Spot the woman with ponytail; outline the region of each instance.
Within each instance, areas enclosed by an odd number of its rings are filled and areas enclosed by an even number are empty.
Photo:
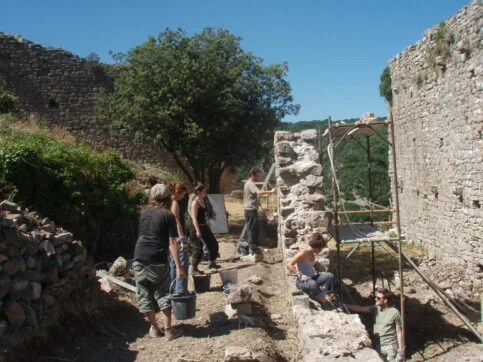
[[[195,197],[190,206],[190,213],[192,218],[193,228],[193,233],[196,237],[193,238],[193,243],[192,268],[192,272],[194,275],[203,273],[197,268],[201,260],[203,252],[202,253],[203,243],[205,243],[208,248],[210,257],[208,268],[220,268],[215,262],[218,256],[219,246],[216,239],[208,225],[206,220],[207,206],[204,200],[207,194],[205,186],[199,182],[195,182],[194,187]]]
[[[175,217],[178,236],[176,240],[181,264],[187,276],[188,275],[189,263],[188,247],[186,234],[185,209],[184,211],[179,202],[185,197],[187,190],[184,184],[171,182],[169,183],[169,187],[171,194],[171,211]],[[174,294],[176,296],[187,294],[187,286],[188,282],[187,278],[178,278],[175,283]],[[176,279],[177,269],[174,258],[170,257],[170,274],[172,280]]]

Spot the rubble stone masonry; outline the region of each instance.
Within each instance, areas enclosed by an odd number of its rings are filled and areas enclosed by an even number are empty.
[[[389,62],[392,78],[393,101],[389,106],[394,123],[402,231],[408,240],[412,240],[426,247],[431,255],[441,262],[460,266],[474,286],[474,292],[481,288],[483,275],[483,211],[481,207],[483,202],[483,97],[483,59],[482,52],[483,6],[481,1],[474,0],[454,16],[426,31],[422,40],[406,49]]]
[[[284,257],[284,264],[299,251],[307,247],[312,232],[319,232],[326,236],[332,217],[331,212],[325,211],[324,198],[322,191],[322,167],[318,150],[318,136],[316,130],[311,129],[300,133],[276,132],[274,141],[275,153],[275,173],[277,181],[279,205],[278,210],[278,238]],[[298,335],[304,362],[355,361],[365,361],[372,362],[381,361],[374,349],[368,348],[370,341],[367,333],[357,314],[346,314],[339,311],[324,311],[317,307],[318,301],[310,301],[308,296],[297,291],[295,284],[295,276],[287,275],[287,290],[293,294],[293,312],[297,320],[298,328]],[[317,258],[319,271],[329,270],[330,262],[328,256],[329,251],[326,247]]]
[[[177,169],[171,155],[162,149],[148,144],[134,142],[130,139],[115,139],[110,136],[110,124],[102,124],[94,121],[95,95],[101,91],[111,91],[113,87],[113,81],[105,72],[102,66],[97,66],[69,52],[59,48],[45,47],[27,40],[20,36],[7,34],[0,32],[0,82],[4,83],[5,90],[19,98],[19,112],[25,116],[34,115],[44,123],[66,129],[77,138],[88,140],[96,149],[102,150],[108,147],[116,149],[126,158],[139,162],[160,163],[169,169]]]

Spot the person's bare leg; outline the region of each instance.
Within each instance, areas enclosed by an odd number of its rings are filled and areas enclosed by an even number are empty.
[[[166,329],[171,328],[171,321],[172,323],[171,316],[171,315],[172,307],[164,309],[161,311],[163,315],[164,327]]]
[[[155,311],[150,311],[145,313],[151,325],[152,326],[157,329],[159,329],[159,327],[156,318]]]
[[[183,332],[181,330],[175,329],[172,327],[171,322],[172,322],[171,315],[172,308],[167,308],[162,310],[164,323],[165,331],[166,336],[168,340],[172,340],[182,336]]]
[[[149,336],[154,337],[160,337],[165,334],[164,333],[159,327],[156,319],[156,315],[155,311],[150,311],[146,313],[145,313],[151,325],[149,333]]]

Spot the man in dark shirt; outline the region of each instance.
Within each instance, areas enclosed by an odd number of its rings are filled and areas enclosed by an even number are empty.
[[[179,278],[186,278],[186,274],[181,266],[176,239],[177,233],[175,216],[169,211],[171,203],[171,198],[169,186],[157,183],[151,190],[150,194],[152,203],[155,207],[144,210],[140,216],[139,227],[139,236],[135,247],[133,267],[137,290],[136,295],[140,312],[145,313],[151,324],[149,335],[153,337],[159,337],[165,334],[168,340],[172,340],[181,336],[183,332],[171,327],[171,305],[169,297],[169,289],[171,281],[169,272],[168,253],[170,252],[175,262]],[[163,314],[165,332],[158,327],[155,314],[159,308]]]

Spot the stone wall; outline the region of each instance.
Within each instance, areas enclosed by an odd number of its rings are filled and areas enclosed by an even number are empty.
[[[0,205],[0,209],[8,210],[0,218],[0,337],[8,328],[15,332],[16,327],[25,326],[36,327],[44,321],[55,321],[56,315],[61,311],[63,302],[73,293],[80,290],[86,286],[88,281],[95,279],[95,271],[92,258],[87,256],[87,252],[81,241],[74,240],[72,234],[58,227],[50,220],[42,217],[34,212],[22,211],[14,204],[4,200]]]
[[[454,16],[426,31],[422,40],[406,49],[389,62],[392,78],[393,100],[390,108],[394,123],[402,230],[408,240],[412,240],[427,247],[431,256],[444,263],[458,264],[475,287],[481,286],[483,274],[483,211],[481,207],[483,200],[483,141],[482,137],[483,123],[483,66],[482,45],[483,7],[480,1],[474,1]]]
[[[134,142],[130,139],[118,140],[110,138],[109,124],[102,124],[95,122],[94,117],[95,95],[101,91],[110,91],[113,87],[113,81],[102,68],[60,48],[44,47],[24,39],[17,35],[11,35],[0,32],[0,81],[5,82],[5,89],[19,98],[19,111],[26,117],[33,114],[49,125],[63,128],[67,130],[77,138],[88,140],[94,147],[101,150],[109,147],[117,149],[124,157],[139,162],[158,163],[172,170],[176,171],[177,167],[171,155],[162,149],[148,144]]]
[[[312,232],[320,232],[327,237],[327,229],[331,222],[331,213],[325,211],[322,190],[322,168],[317,147],[318,140],[316,130],[307,130],[300,133],[275,132],[275,172],[279,194],[278,217],[279,228],[278,237],[285,263],[300,250],[306,247]],[[320,361],[382,361],[373,349],[366,347],[371,344],[366,331],[357,314],[350,315],[337,311],[323,311],[305,295],[295,289],[295,276],[287,275],[287,287],[293,298],[293,312],[297,320],[299,339],[304,362]],[[330,265],[328,255],[329,251],[327,247],[317,258],[317,265],[320,270],[328,270]]]

